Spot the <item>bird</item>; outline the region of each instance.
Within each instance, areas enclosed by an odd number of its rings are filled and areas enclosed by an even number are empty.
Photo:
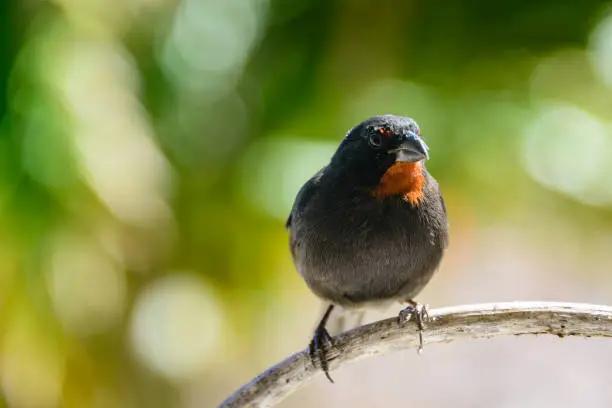
[[[398,313],[398,323],[403,324],[414,316],[419,332],[419,351],[422,351],[422,334],[428,315],[427,308],[413,299],[427,284],[438,269],[448,245],[449,238],[446,208],[438,183],[425,168],[425,161],[429,159],[429,149],[415,120],[408,117],[387,114],[369,117],[349,130],[326,166],[321,169],[299,189],[285,225],[289,232],[289,246],[294,265],[310,290],[325,302],[326,308],[309,344],[310,359],[314,367],[322,370],[330,382],[328,353],[334,342],[325,326],[334,308],[360,312],[372,308],[388,308],[397,303],[407,306]]]

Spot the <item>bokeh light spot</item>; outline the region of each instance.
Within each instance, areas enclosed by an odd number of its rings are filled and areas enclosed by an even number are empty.
[[[213,100],[231,89],[241,72],[265,22],[267,7],[267,0],[215,0],[211,1],[185,0],[179,6],[170,33],[161,46],[160,61],[165,72],[178,88],[185,90],[194,87],[201,91],[205,89],[208,98]]]
[[[142,362],[153,370],[173,380],[186,379],[205,371],[218,349],[222,334],[222,312],[220,304],[211,287],[195,275],[189,274],[181,274],[161,278],[142,291],[136,302],[131,323],[131,346]]]
[[[612,193],[606,176],[610,174],[612,159],[612,140],[609,125],[576,107],[565,105],[549,105],[542,107],[535,119],[529,123],[525,132],[524,158],[527,171],[534,179],[547,186],[563,192],[582,202],[593,204],[600,204],[612,203]]]
[[[337,147],[338,142],[321,142],[279,137],[269,139],[255,143],[249,149],[243,160],[243,190],[250,201],[261,210],[271,216],[283,221],[288,216],[297,193],[303,184],[319,170],[327,164]]]
[[[60,73],[60,90],[63,94],[66,106],[73,116],[73,141],[77,160],[85,180],[114,214],[124,221],[140,225],[156,224],[171,218],[171,211],[165,200],[169,193],[171,181],[171,170],[167,160],[153,141],[154,135],[145,112],[135,95],[137,73],[132,61],[124,55],[126,51],[115,45],[83,41],[74,45],[74,49],[66,57],[66,69]]]
[[[112,261],[108,254],[104,253],[101,247],[87,237],[72,233],[64,232],[55,235],[50,246],[50,256],[48,276],[49,288],[55,310],[64,327],[69,331],[84,335],[101,331],[108,328],[120,319],[124,309],[126,297],[126,284],[124,272]]]
[[[588,47],[590,61],[593,68],[602,81],[610,87],[612,87],[612,13],[608,13],[597,25],[590,35]]]

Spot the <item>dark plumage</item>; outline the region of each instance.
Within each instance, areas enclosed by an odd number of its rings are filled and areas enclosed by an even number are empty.
[[[291,252],[297,269],[311,290],[330,305],[315,334],[311,347],[313,357],[318,353],[322,369],[327,372],[325,349],[331,339],[324,327],[334,304],[348,309],[375,306],[386,306],[394,302],[407,302],[415,306],[413,299],[429,281],[440,263],[448,241],[448,229],[445,206],[436,181],[425,169],[424,160],[428,158],[427,147],[420,136],[420,129],[412,119],[390,115],[369,118],[349,131],[329,163],[304,185],[298,194],[287,223],[290,233]]]

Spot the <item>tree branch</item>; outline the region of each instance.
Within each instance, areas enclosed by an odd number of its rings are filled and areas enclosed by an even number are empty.
[[[594,337],[612,337],[612,307],[585,304],[544,302],[513,302],[509,303],[485,304],[441,308],[430,311],[430,320],[424,331],[424,344],[447,342],[458,339],[485,338],[508,335],[537,334],[552,334],[560,337],[569,336]],[[293,355],[258,376],[238,390],[221,404],[219,408],[256,407],[271,407],[318,375],[323,373],[311,364],[307,349]],[[412,321],[402,327],[398,327],[397,318],[390,318],[360,327],[335,337],[335,347],[330,350],[330,370],[334,370],[342,365],[369,356],[388,353],[410,348],[416,348],[418,341],[416,324]]]

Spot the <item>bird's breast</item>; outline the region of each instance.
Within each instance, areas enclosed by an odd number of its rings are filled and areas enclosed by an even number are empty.
[[[380,199],[396,195],[400,195],[405,200],[415,207],[424,201],[424,193],[423,189],[425,181],[422,164],[419,162],[396,162],[383,174],[377,187],[374,191],[374,195]]]
[[[345,305],[355,305],[397,297],[405,293],[419,291],[429,279],[439,263],[443,252],[446,232],[441,223],[428,217],[424,209],[414,208],[398,198],[381,204],[377,201],[356,203],[344,213],[337,212],[322,222],[310,223],[301,231],[300,242],[295,254],[298,269],[313,291],[323,298]]]

